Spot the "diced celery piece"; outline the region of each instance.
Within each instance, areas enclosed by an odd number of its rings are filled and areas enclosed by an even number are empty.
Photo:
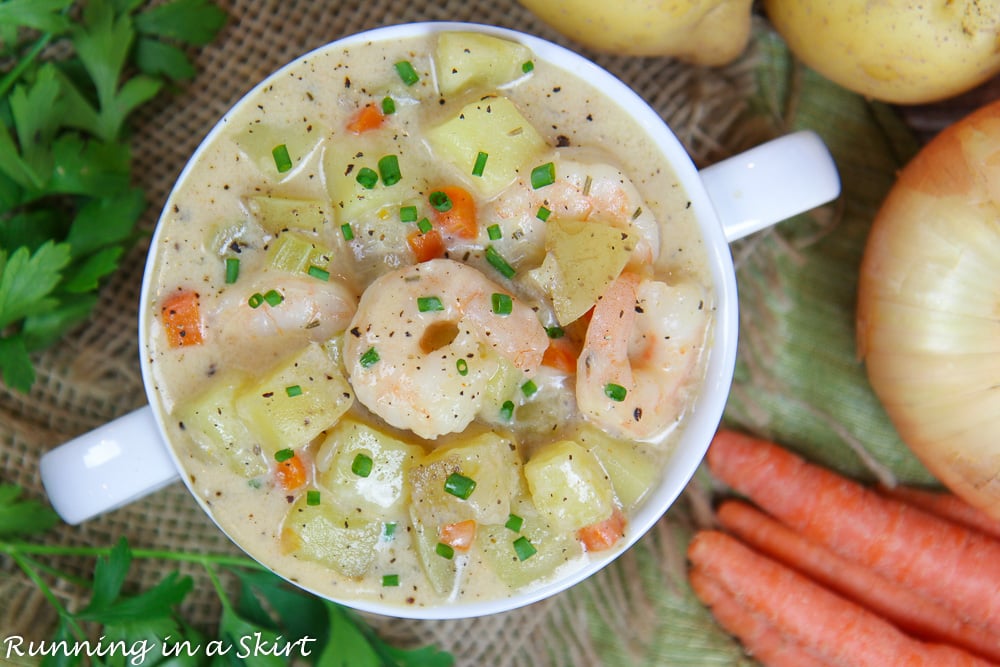
[[[310,267],[314,266],[325,269],[329,266],[333,257],[333,250],[301,234],[290,232],[286,232],[278,235],[271,243],[269,250],[269,262],[272,267],[281,271],[290,272],[307,273]]]
[[[590,222],[558,218],[553,218],[546,223],[545,247],[546,253],[542,266],[532,272],[532,278],[550,296],[558,322],[565,326],[576,320],[590,310],[610,283],[616,279],[627,263],[634,246],[627,233],[621,229],[598,221]]]
[[[452,166],[477,193],[486,198],[491,198],[515,181],[520,173],[529,172],[533,162],[547,148],[544,139],[509,99],[501,96],[489,96],[466,105],[441,124],[427,130],[426,137],[435,155]],[[487,165],[481,177],[470,176],[479,152],[488,154]]]
[[[405,516],[404,480],[410,468],[424,454],[422,446],[408,444],[355,419],[345,417],[331,430],[316,454],[317,483],[329,491],[339,506],[358,509],[366,516],[385,519]],[[354,462],[359,455],[370,458],[373,467],[367,477],[354,472]]]
[[[243,131],[235,135],[234,140],[239,148],[258,168],[265,175],[276,180],[285,180],[296,174],[298,166],[307,160],[312,153],[317,149],[327,132],[322,128],[310,123],[301,125],[289,126],[276,126],[261,124],[253,124]],[[273,152],[276,146],[285,145],[293,165],[289,172],[278,172]]]
[[[502,405],[507,401],[516,397],[518,389],[524,380],[524,373],[511,362],[498,354],[490,354],[489,358],[497,364],[497,370],[489,379],[483,392],[480,413],[481,417],[487,421],[494,423],[503,421],[500,415]]]
[[[309,343],[304,349],[296,353],[237,394],[236,399],[237,412],[257,435],[266,453],[271,456],[280,449],[302,447],[337,422],[353,403],[353,392],[345,377],[324,348],[319,343]]]
[[[273,235],[289,229],[293,229],[319,233],[335,222],[334,208],[328,202],[312,200],[262,196],[250,196],[246,201],[247,207],[264,230]]]
[[[482,526],[477,534],[477,544],[484,554],[486,561],[501,580],[512,588],[521,588],[531,583],[552,577],[558,568],[580,557],[583,552],[581,544],[572,533],[554,530],[528,499],[521,497],[512,506],[511,512],[523,520],[520,531],[515,532],[502,523]],[[521,561],[514,547],[514,541],[521,537],[526,538],[537,552]]]
[[[207,389],[188,401],[179,404],[173,414],[201,452],[213,460],[225,463],[234,472],[247,478],[252,478],[263,474],[269,469],[259,450],[255,448],[259,441],[238,414],[235,404],[235,394],[247,380],[242,374],[229,373],[213,379]]]
[[[614,509],[614,491],[610,479],[595,456],[574,441],[562,440],[545,445],[536,452],[524,466],[524,473],[534,504],[556,529],[574,531],[591,524],[607,519]]]
[[[408,144],[404,152],[397,143],[367,133],[360,136],[345,134],[338,137],[335,148],[325,151],[323,161],[328,193],[340,220],[352,221],[367,213],[388,206],[395,206],[420,194],[423,183],[419,161],[412,158],[409,151],[418,149],[416,144]],[[379,160],[386,155],[395,155],[398,160],[401,178],[397,183],[386,186],[379,177],[371,189],[358,182],[358,175],[362,169],[369,169],[377,173]]]
[[[441,525],[471,519],[481,523],[505,522],[509,513],[510,502],[516,491],[521,467],[514,443],[510,438],[493,432],[487,432],[470,438],[464,438],[448,445],[440,446],[422,458],[418,465],[411,469],[409,478],[411,502],[417,517],[424,524],[435,528]],[[475,488],[466,500],[445,491],[445,482],[453,472],[475,481]]]
[[[522,66],[533,58],[531,49],[512,41],[483,34],[468,32],[445,32],[440,35],[435,53],[435,66],[438,85],[441,93],[447,95],[475,88],[481,89],[485,92],[491,92],[497,87],[521,77],[524,73]]]
[[[382,530],[382,522],[361,517],[357,512],[342,510],[321,495],[320,504],[310,505],[306,494],[302,494],[291,507],[285,518],[282,529],[282,544],[287,551],[297,556],[332,568],[348,577],[360,577],[366,573],[374,559],[376,553],[375,548]]]
[[[631,509],[641,500],[657,481],[659,474],[659,470],[652,460],[638,449],[636,443],[615,439],[597,428],[587,425],[579,428],[573,435],[574,440],[595,455],[610,478],[612,485],[621,504],[626,509]]]

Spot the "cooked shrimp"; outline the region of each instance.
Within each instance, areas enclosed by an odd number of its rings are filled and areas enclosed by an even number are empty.
[[[679,411],[684,404],[682,390],[696,367],[707,332],[708,318],[701,288],[691,283],[671,286],[659,281],[642,279],[631,273],[624,273],[608,287],[595,306],[578,362],[576,390],[578,407],[584,416],[611,434],[638,440],[653,439],[665,432],[680,418]]]
[[[499,369],[501,356],[529,376],[539,367],[548,339],[534,311],[477,270],[453,260],[438,259],[397,270],[375,280],[364,293],[344,341],[344,363],[359,402],[390,424],[429,439],[464,429],[482,409],[487,385]]]
[[[525,175],[489,203],[483,211],[483,220],[493,220],[501,227],[503,240],[498,245],[509,244],[511,249],[501,248],[507,258],[517,260],[519,253],[530,258],[530,253],[544,248],[544,223],[537,214],[543,207],[556,216],[612,225],[634,235],[633,265],[650,264],[659,257],[660,235],[657,221],[633,183],[620,169],[608,163],[593,159],[595,155],[571,150],[555,152],[552,158],[556,179],[554,183],[536,189],[532,187],[529,176]]]
[[[221,337],[232,345],[259,344],[285,336],[282,346],[287,349],[289,339],[312,340],[322,342],[345,330],[356,310],[358,299],[347,287],[335,280],[324,281],[316,278],[264,272],[261,277],[224,295],[212,316],[221,328]],[[281,298],[273,305],[265,299],[255,307],[250,305],[273,290]]]

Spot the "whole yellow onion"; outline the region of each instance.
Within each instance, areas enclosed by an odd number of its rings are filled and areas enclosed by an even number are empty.
[[[861,266],[857,320],[858,351],[865,362],[869,379],[903,440],[946,487],[968,501],[1000,519],[1000,101],[983,107],[944,130],[928,144],[904,167],[874,220]]]

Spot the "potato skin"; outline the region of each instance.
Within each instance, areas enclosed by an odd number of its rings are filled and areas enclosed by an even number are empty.
[[[720,66],[733,61],[743,53],[749,40],[751,21],[751,0],[519,0],[519,2],[556,30],[585,46],[607,53],[642,56],[672,56],[689,63],[707,66]]]
[[[770,21],[795,55],[812,68],[844,87],[874,99],[896,104],[922,104],[946,99],[971,89],[1000,72],[1000,2],[995,0],[798,0],[764,0],[763,7]]]

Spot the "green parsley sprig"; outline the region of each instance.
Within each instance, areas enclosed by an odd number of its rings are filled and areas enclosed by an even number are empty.
[[[135,110],[158,94],[165,85],[192,77],[196,72],[184,49],[210,43],[228,16],[210,0],[171,0],[145,9],[143,0],[7,0],[0,4],[0,147],[0,374],[7,385],[27,393],[36,378],[30,354],[49,346],[88,316],[97,301],[98,286],[117,269],[123,253],[136,238],[135,224],[146,207],[145,194],[132,183],[128,120]]]
[[[67,647],[99,635],[107,646],[115,642],[145,652],[141,665],[226,666],[239,667],[301,665],[320,667],[452,667],[454,657],[432,646],[406,650],[388,644],[354,611],[294,588],[249,558],[178,551],[131,549],[124,537],[113,547],[79,547],[39,544],[24,539],[44,532],[59,522],[53,510],[37,501],[20,499],[20,487],[0,484],[0,556],[9,557],[40,590],[58,612],[58,623],[50,642],[67,641]],[[171,570],[153,587],[133,593],[126,584],[131,564],[136,559],[154,559],[168,563],[194,563],[203,567],[222,602],[218,626],[209,636],[184,619],[179,608],[193,588],[194,579]],[[93,577],[89,580],[52,568],[44,559],[69,556],[95,558]],[[41,664],[71,667],[90,663],[96,667],[124,664],[121,655],[106,658],[59,654],[47,656]],[[89,602],[79,611],[71,611],[54,592],[53,580],[90,589]],[[223,572],[236,578],[239,593],[231,597],[221,582]],[[224,654],[209,655],[211,646],[231,649]]]

